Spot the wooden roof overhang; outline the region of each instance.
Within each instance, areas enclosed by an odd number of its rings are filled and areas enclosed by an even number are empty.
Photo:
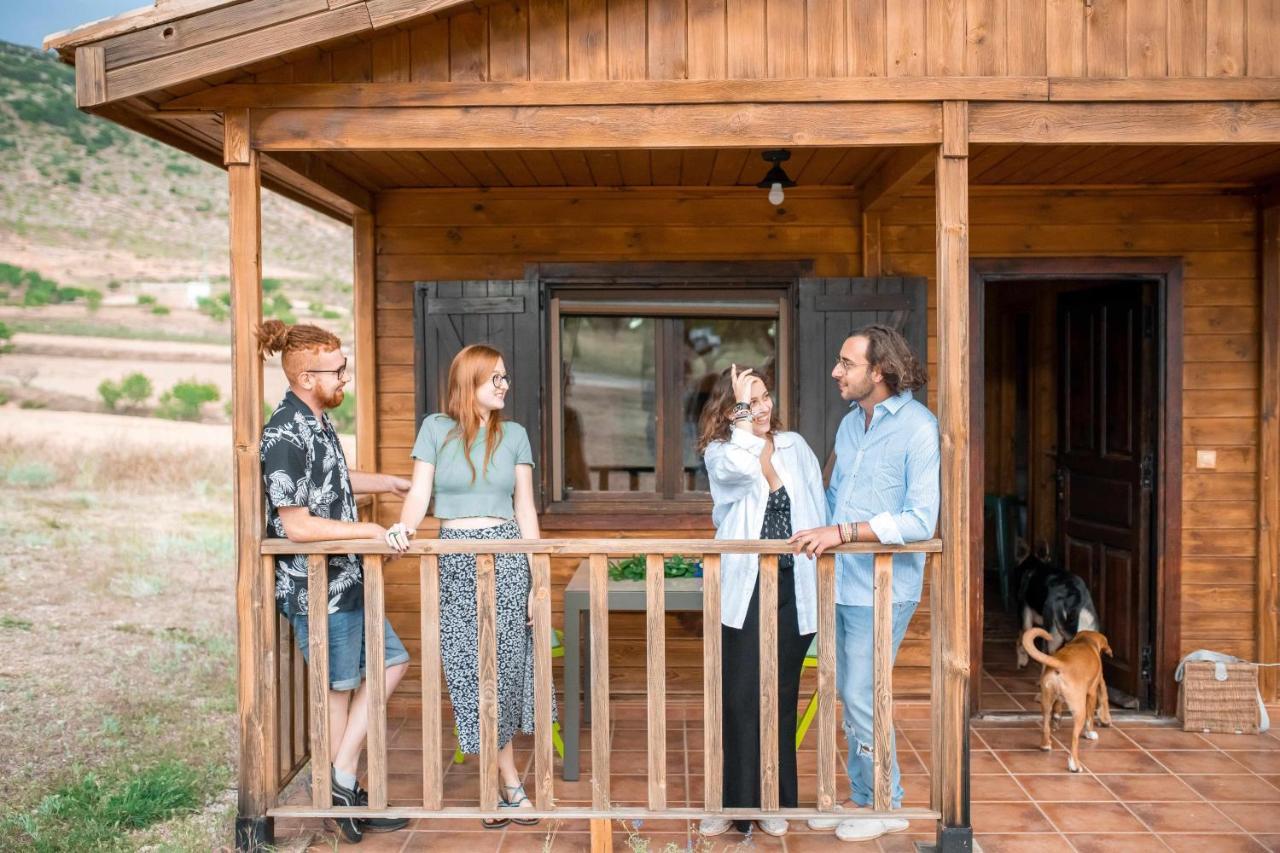
[[[373,208],[373,194],[388,187],[511,186],[741,185],[754,183],[764,171],[753,149],[784,146],[796,150],[804,184],[854,186],[875,199],[885,184],[922,179],[930,170],[918,147],[940,142],[943,101],[968,101],[973,183],[1038,182],[1068,184],[1189,182],[1266,183],[1280,172],[1280,78],[1087,79],[1046,77],[854,77],[792,79],[307,83],[261,83],[258,76],[320,46],[351,45],[385,31],[477,7],[461,0],[173,0],[50,37],[45,42],[76,66],[79,105],[216,164],[223,163],[223,114],[229,109],[249,112],[251,143],[260,152],[265,185],[343,220]],[[453,164],[450,152],[468,152],[467,165]],[[618,157],[619,168],[591,163]]]

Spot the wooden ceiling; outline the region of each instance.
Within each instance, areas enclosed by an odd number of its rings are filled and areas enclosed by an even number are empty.
[[[658,151],[480,151],[326,152],[318,157],[372,191],[408,187],[711,186],[754,186],[769,168],[756,148]],[[988,146],[974,146],[971,158],[971,184],[978,185],[1265,184],[1280,178],[1280,146]],[[866,148],[838,149],[793,149],[785,170],[800,186],[861,186],[879,169],[891,151]]]

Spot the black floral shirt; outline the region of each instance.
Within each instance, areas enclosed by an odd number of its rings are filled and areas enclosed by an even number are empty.
[[[314,517],[347,521],[357,521],[356,506],[346,462],[338,436],[327,415],[317,419],[311,409],[289,390],[264,427],[260,448],[266,503],[267,534],[272,537],[287,538],[278,510],[282,507],[307,507]],[[335,554],[328,557],[328,613],[363,608],[362,563],[360,556],[352,554]],[[276,598],[279,609],[287,616],[308,614],[308,555],[279,555],[276,560]]]

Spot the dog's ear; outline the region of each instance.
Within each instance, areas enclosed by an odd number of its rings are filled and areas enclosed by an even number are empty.
[[[1041,539],[1036,544],[1035,553],[1037,558],[1043,562],[1050,563],[1051,553],[1050,545],[1047,540]]]
[[[1100,635],[1102,650],[1108,657],[1113,657],[1113,652],[1105,636]]]

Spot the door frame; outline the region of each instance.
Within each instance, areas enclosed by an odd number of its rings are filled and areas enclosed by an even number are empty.
[[[970,563],[970,585],[972,591],[971,668],[979,673],[983,664],[983,534],[984,444],[985,292],[986,284],[1010,280],[1091,280],[1156,285],[1157,332],[1158,410],[1156,437],[1156,476],[1154,528],[1152,538],[1155,593],[1154,692],[1156,714],[1169,715],[1176,711],[1176,686],[1173,676],[1181,652],[1182,414],[1183,361],[1183,259],[1176,257],[1046,257],[1042,258],[974,258],[970,262],[969,293],[971,302],[969,338],[972,368],[970,428],[971,452],[971,511],[970,536],[975,545]],[[972,708],[977,713],[981,691],[973,692]]]

